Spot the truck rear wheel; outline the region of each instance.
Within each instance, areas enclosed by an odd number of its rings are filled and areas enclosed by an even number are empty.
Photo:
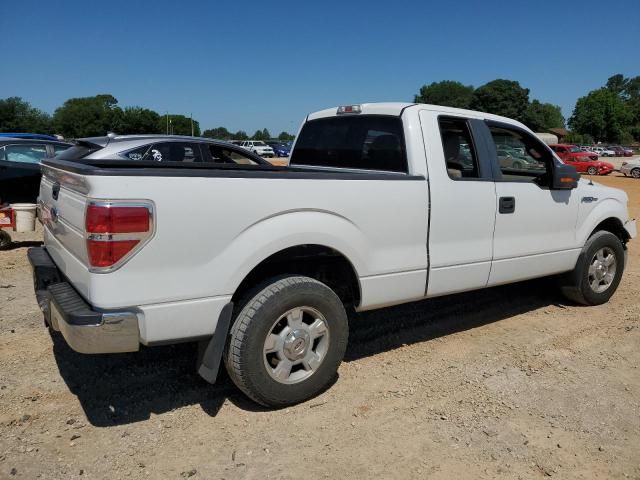
[[[574,270],[566,275],[561,280],[561,290],[564,295],[575,302],[587,305],[599,305],[607,302],[615,292],[620,282],[625,264],[625,250],[619,238],[611,232],[605,231],[598,231],[589,238],[579,257],[577,264]]]
[[[224,354],[225,365],[232,380],[245,394],[258,403],[271,407],[282,407],[298,403],[313,397],[328,387],[334,378],[345,353],[348,336],[348,324],[346,312],[340,299],[328,286],[312,278],[301,276],[288,276],[283,278],[274,279],[254,293],[235,318]]]

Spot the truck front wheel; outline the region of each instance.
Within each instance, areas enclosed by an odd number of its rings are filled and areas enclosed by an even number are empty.
[[[580,255],[575,269],[561,279],[561,289],[564,295],[575,302],[587,305],[599,305],[607,302],[615,292],[620,282],[625,264],[625,252],[624,247],[620,239],[612,233],[607,231],[598,231],[589,238]]]
[[[232,380],[245,394],[258,403],[271,407],[282,407],[298,403],[313,397],[328,387],[334,378],[345,353],[348,336],[348,324],[346,312],[340,299],[328,286],[312,278],[301,276],[288,276],[274,279],[257,289],[236,317],[231,329],[224,355],[225,365]]]

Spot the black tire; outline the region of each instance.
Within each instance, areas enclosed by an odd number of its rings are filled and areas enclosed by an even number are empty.
[[[0,230],[0,250],[4,250],[10,248],[13,242],[9,233],[3,230]]]
[[[571,300],[584,305],[599,305],[607,302],[615,292],[621,280],[624,269],[626,252],[622,243],[618,237],[609,231],[597,231],[587,241],[578,259],[575,269],[564,276],[560,280],[562,293]],[[589,279],[596,279],[590,271],[590,267],[596,258],[596,254],[603,249],[607,250],[614,255],[615,271],[612,275],[612,279],[609,285],[602,291],[595,291]]]
[[[598,171],[597,172],[597,168],[592,166],[587,169],[587,173],[590,175],[597,175]]]
[[[632,177],[637,179],[640,178],[640,168],[635,168],[630,171]]]
[[[514,162],[513,164],[513,168],[516,169],[521,170],[522,168],[522,163],[520,162]]]
[[[282,407],[299,403],[317,395],[330,385],[344,356],[348,338],[348,323],[346,311],[339,297],[326,285],[312,278],[301,276],[288,276],[272,279],[255,290],[236,317],[231,329],[224,355],[225,365],[230,377],[237,387],[253,400],[266,407]],[[277,353],[267,353],[266,339],[272,336],[281,323],[285,324],[280,335],[284,335],[286,329],[289,334],[281,337],[284,341],[280,344],[292,346],[291,339],[297,342],[294,333],[300,331],[291,328],[286,313],[308,308],[319,312],[327,331],[326,344],[322,358],[315,369],[307,369],[303,359],[292,360],[281,357],[292,353],[284,347]],[[274,377],[277,366],[283,361],[297,362],[298,370],[290,369],[290,377],[282,381]],[[307,338],[304,348],[305,353],[316,348],[317,339]],[[307,317],[315,321],[315,316],[304,314],[299,318]],[[269,362],[275,363],[272,370],[268,372]],[[292,379],[294,375],[303,376],[300,380]]]

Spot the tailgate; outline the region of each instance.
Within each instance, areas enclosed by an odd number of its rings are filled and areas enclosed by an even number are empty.
[[[84,223],[87,198],[89,191],[87,180],[84,176],[49,167],[44,166],[38,202],[39,210],[39,215],[44,227],[44,237],[45,245],[51,256],[67,277],[71,278],[82,294],[87,296],[87,280],[89,275],[86,244],[84,230]]]

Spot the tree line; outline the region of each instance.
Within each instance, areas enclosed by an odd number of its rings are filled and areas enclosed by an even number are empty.
[[[496,114],[515,119],[522,122],[534,131],[547,131],[553,128],[565,128],[565,120],[559,106],[529,98],[529,89],[522,87],[516,80],[496,79],[476,88],[456,81],[446,80],[422,86],[414,98],[414,102],[470,109]],[[605,142],[629,144],[640,139],[640,77],[626,78],[619,73],[608,79],[606,85],[578,99],[572,114],[567,123],[571,131],[566,140],[577,143],[588,143]]]
[[[161,114],[150,109],[137,106],[120,107],[116,98],[108,93],[94,96],[68,99],[50,115],[34,107],[28,102],[19,97],[0,98],[0,132],[22,132],[57,134],[67,138],[76,138],[96,136],[103,136],[110,132],[125,134],[165,134],[202,136],[226,140],[231,139],[245,140],[249,139],[262,140],[271,139],[271,133],[265,128],[257,131],[250,137],[245,131],[231,132],[222,127],[201,131],[198,121],[182,114]],[[281,132],[277,138],[284,141],[291,140],[295,137],[287,132]]]

